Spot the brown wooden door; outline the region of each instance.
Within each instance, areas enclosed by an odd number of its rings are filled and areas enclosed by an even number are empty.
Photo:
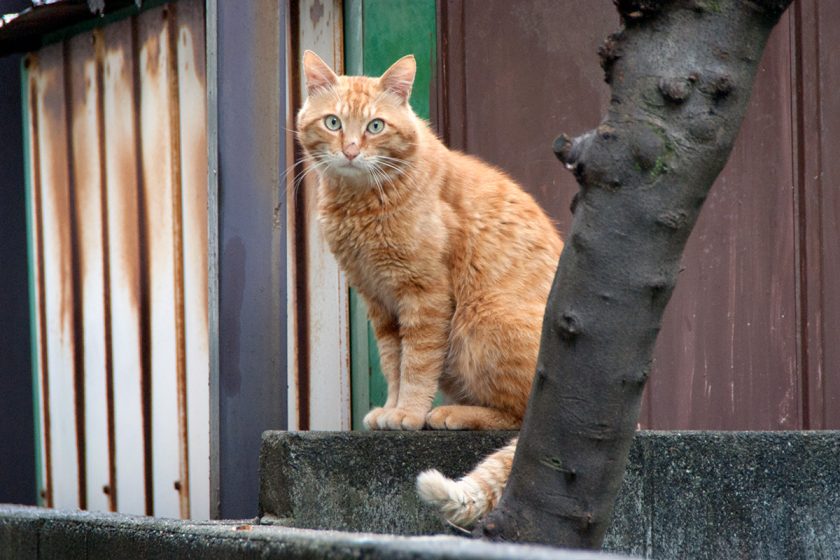
[[[686,248],[679,283],[668,307],[656,349],[654,370],[647,388],[640,423],[646,429],[792,429],[840,428],[840,346],[831,341],[840,334],[840,166],[837,155],[840,151],[840,57],[832,56],[831,29],[840,23],[840,3],[800,0],[783,18],[771,37],[760,67],[746,119],[729,162],[716,183]],[[434,122],[451,147],[474,153],[510,172],[551,213],[564,235],[571,225],[570,200],[578,188],[571,174],[562,169],[551,151],[552,139],[560,133],[577,134],[596,126],[610,99],[596,52],[604,37],[620,27],[612,2],[605,0],[584,4],[551,0],[438,0],[439,62]]]

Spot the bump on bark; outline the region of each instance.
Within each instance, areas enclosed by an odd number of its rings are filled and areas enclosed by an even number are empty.
[[[601,66],[604,71],[604,79],[607,84],[612,84],[613,68],[616,62],[622,55],[622,50],[621,46],[623,39],[623,31],[609,34],[597,51],[599,56]]]
[[[626,385],[633,386],[639,389],[643,388],[649,376],[652,366],[651,362],[649,362],[643,369],[630,373],[621,379],[621,384]]]
[[[655,222],[660,226],[668,230],[677,231],[683,228],[687,224],[688,216],[686,212],[679,209],[668,210],[660,214],[655,218]]]
[[[651,305],[656,306],[664,301],[667,302],[676,284],[676,279],[671,275],[665,273],[649,278],[646,284],[647,289],[649,290]]]
[[[563,133],[554,140],[554,152],[556,156],[564,165],[568,170],[572,171],[580,183],[584,185],[584,174],[586,170],[586,166],[583,161],[583,154],[591,145],[594,133],[591,131],[572,140]]]
[[[574,312],[567,310],[560,314],[555,325],[557,333],[561,340],[569,344],[573,343],[581,333],[580,322],[577,316]]]
[[[634,159],[639,169],[644,172],[652,171],[656,166],[665,148],[665,144],[662,135],[658,134],[649,127],[638,127],[635,132],[631,148]]]
[[[718,127],[706,117],[708,115],[697,115],[697,117],[690,120],[687,126],[691,137],[701,143],[705,144],[710,143],[716,140],[718,133]]]
[[[572,140],[565,134],[561,134],[553,141],[553,151],[560,162],[567,166],[571,164],[571,158]]]
[[[713,79],[711,85],[711,90],[712,94],[715,99],[721,99],[730,95],[734,89],[735,85],[731,77],[727,75],[721,75]]]
[[[569,208],[570,212],[573,216],[582,197],[582,193],[579,189],[574,195],[570,203],[570,207]]]
[[[572,233],[570,240],[573,247],[579,253],[586,253],[589,249],[589,244],[584,234],[580,231],[575,231],[577,232]]]
[[[681,104],[690,96],[692,89],[692,83],[688,78],[676,77],[670,78],[662,78],[658,85],[659,90],[665,100],[674,104]]]
[[[540,463],[549,468],[563,474],[567,483],[573,482],[577,474],[575,469],[564,462],[560,456],[548,456],[540,459]]]

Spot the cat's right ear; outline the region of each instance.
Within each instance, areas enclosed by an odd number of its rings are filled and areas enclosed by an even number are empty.
[[[303,56],[303,63],[308,95],[312,95],[317,91],[330,89],[338,83],[338,77],[328,65],[316,54],[312,51],[306,50]]]
[[[395,94],[404,103],[409,99],[416,73],[416,62],[413,55],[406,55],[393,64],[380,78],[380,84],[385,90]]]

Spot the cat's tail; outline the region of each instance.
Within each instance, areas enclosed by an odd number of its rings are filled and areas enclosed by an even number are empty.
[[[472,526],[477,520],[494,508],[500,498],[509,476],[518,438],[514,438],[509,444],[485,458],[469,473],[456,481],[448,478],[435,469],[424,471],[418,475],[416,483],[418,494],[423,501],[438,508],[446,519],[456,525],[464,527]]]

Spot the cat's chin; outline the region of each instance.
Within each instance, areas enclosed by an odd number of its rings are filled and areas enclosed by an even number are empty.
[[[342,165],[331,166],[329,169],[329,174],[353,182],[361,182],[368,183],[370,179],[370,174],[366,169],[360,166],[344,164]]]

